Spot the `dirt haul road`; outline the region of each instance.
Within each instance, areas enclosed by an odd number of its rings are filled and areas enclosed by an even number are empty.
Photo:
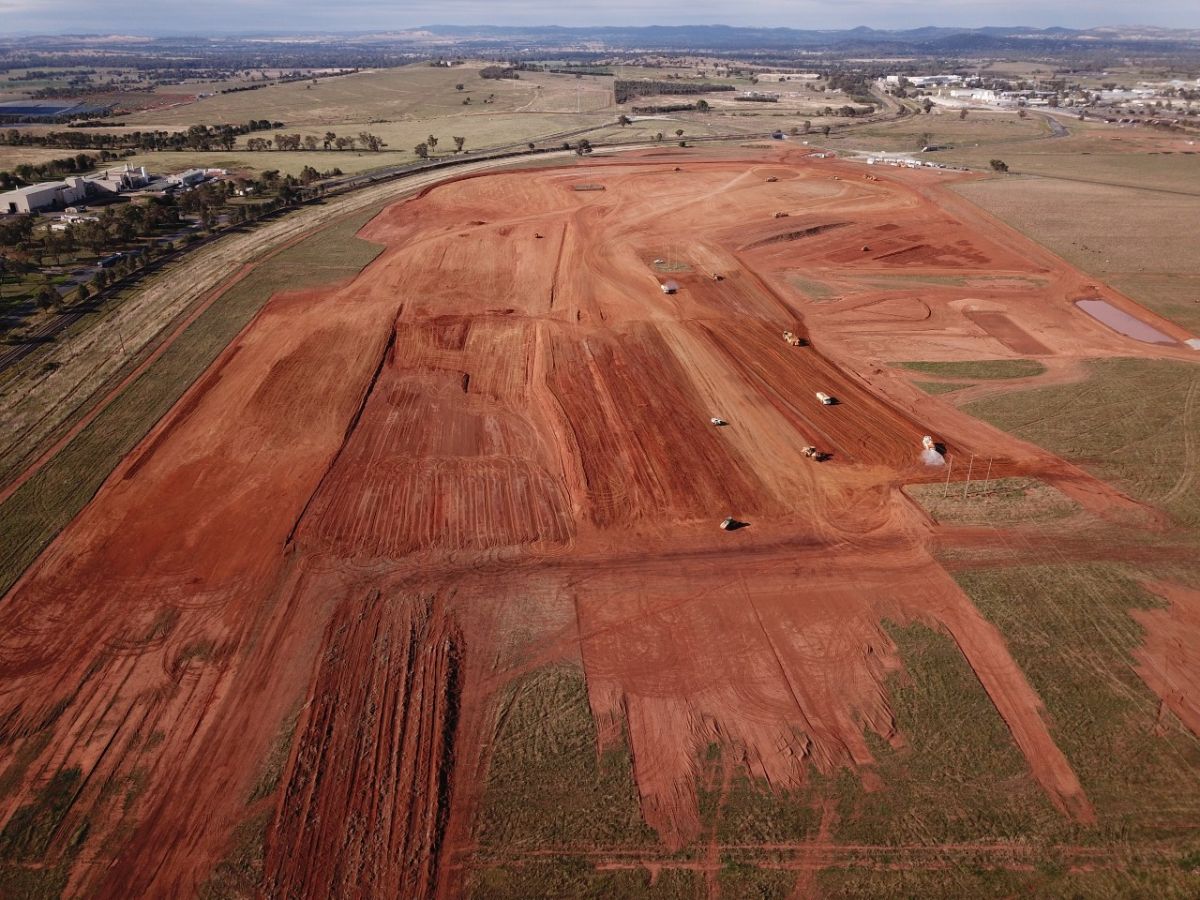
[[[922,358],[930,346],[1004,354],[1022,332],[1053,353],[1129,351],[1129,344],[1071,306],[1079,275],[1011,233],[931,200],[939,174],[899,172],[867,181],[861,167],[784,152],[732,151],[640,157],[462,179],[385,210],[361,234],[389,248],[348,286],[277,296],[108,480],[101,491],[0,604],[0,739],[15,787],[0,800],[0,825],[32,808],[66,775],[71,790],[29,863],[70,866],[69,893],[110,897],[191,895],[238,842],[244,822],[269,821],[264,890],[271,896],[459,896],[466,881],[500,691],[513,676],[562,659],[582,663],[602,746],[629,738],[644,818],[674,848],[700,834],[695,786],[704,747],[718,741],[778,789],[848,764],[875,782],[866,730],[899,744],[884,680],[904,665],[880,620],[925,622],[950,634],[979,678],[1046,793],[1067,818],[1091,819],[1090,801],[1048,731],[1039,700],[998,635],[930,554],[939,529],[899,490],[903,483],[944,479],[918,462],[926,412],[869,357]],[[1038,473],[1076,484],[1081,501],[1098,512],[1135,504],[1043,452],[945,411],[935,433],[954,455],[988,454],[995,474]],[[799,277],[869,294],[846,305],[802,293]],[[801,454],[810,443],[832,455],[818,465]],[[727,533],[716,526],[728,515],[749,525]],[[806,347],[783,342],[785,329],[812,339]],[[897,283],[897,274],[928,279],[920,289]]]

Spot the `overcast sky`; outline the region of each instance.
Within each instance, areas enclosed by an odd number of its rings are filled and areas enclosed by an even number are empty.
[[[168,34],[224,33],[263,30],[389,30],[430,24],[561,25],[721,24],[807,28],[842,28],[863,25],[884,28],[905,28],[926,25],[1014,25],[1083,27],[1132,24],[1200,28],[1200,0],[1004,0],[752,0],[448,0],[131,0],[0,0],[0,32]]]

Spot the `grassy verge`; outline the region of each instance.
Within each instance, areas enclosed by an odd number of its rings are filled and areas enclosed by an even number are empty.
[[[1200,878],[1183,868],[1141,867],[1070,872],[1051,866],[1025,871],[986,868],[981,866],[952,866],[935,872],[920,870],[889,870],[862,867],[830,868],[819,873],[817,884],[824,900],[960,900],[964,898],[994,898],[1033,897],[1049,900],[1190,900],[1200,891]]]
[[[728,791],[717,813],[716,833],[719,843],[799,843],[814,836],[820,824],[820,812],[814,789],[799,791],[771,790],[767,785],[751,780],[743,769],[731,778]],[[822,780],[813,772],[813,786]]]
[[[657,845],[657,835],[642,822],[628,749],[622,745],[597,752],[597,738],[582,671],[566,666],[539,670],[515,685],[503,706],[481,812],[480,845],[486,850],[548,848],[585,844],[599,848]]]
[[[1046,371],[1045,366],[1036,360],[1018,359],[949,362],[905,362],[898,364],[903,368],[929,375],[966,379],[989,380],[1019,378],[1040,375]]]
[[[597,871],[591,861],[579,857],[563,856],[543,858],[511,867],[495,867],[481,870],[474,874],[468,891],[472,900],[528,900],[535,897],[576,898],[627,898],[631,900],[699,900],[707,895],[702,875],[691,870],[665,869],[652,879],[649,871],[643,868]]]
[[[1114,275],[1108,278],[1110,284],[1140,304],[1190,330],[1195,334],[1200,334],[1200,273],[1149,275],[1141,273],[1135,275]]]
[[[1059,520],[1079,512],[1081,507],[1056,489],[1034,478],[1013,477],[973,481],[969,486],[956,483],[950,485],[924,484],[907,486],[905,490],[938,521],[946,523],[992,525],[1027,524]]]
[[[480,845],[483,856],[492,861],[480,864],[472,874],[470,895],[478,898],[552,896],[602,896],[657,897],[696,896],[690,873],[676,872],[650,886],[649,873],[642,869],[599,871],[592,860],[573,855],[570,849],[582,845],[597,851],[643,847],[660,848],[657,837],[642,821],[629,753],[624,745],[597,752],[597,737],[582,671],[569,665],[538,670],[514,685],[502,705],[480,817]],[[519,859],[525,851],[553,851],[560,848],[562,856]]]
[[[791,894],[796,878],[796,872],[780,869],[759,867],[746,863],[727,859],[719,872],[718,880],[723,896],[761,900],[786,900]]]
[[[948,393],[952,393],[973,385],[968,382],[964,383],[960,382],[925,382],[921,381],[912,383],[928,395],[939,395]]]
[[[283,290],[293,290],[352,277],[379,254],[381,247],[354,237],[357,230],[380,210],[382,203],[339,222],[260,263],[251,274],[230,289],[189,326],[170,348],[46,465],[0,506],[0,596],[6,591],[48,543],[87,503],[118,463],[170,408],[262,307],[273,293]]]

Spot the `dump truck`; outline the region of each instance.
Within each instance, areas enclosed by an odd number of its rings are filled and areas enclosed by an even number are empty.
[[[779,177],[771,175],[773,176],[770,176],[765,180],[769,183],[773,183],[778,182],[778,178]]]
[[[790,331],[783,331],[783,338],[785,342],[792,346],[802,346],[805,344],[805,340],[797,335]]]
[[[668,281],[661,284],[660,287],[664,294],[675,294],[678,290],[678,284],[674,281]]]
[[[719,417],[711,417],[710,422],[715,426],[721,427],[728,424],[725,420]]]
[[[812,446],[808,446],[803,449],[802,453],[805,457],[817,462],[825,461],[828,457],[828,454],[823,452]]]
[[[823,392],[816,392],[815,397],[824,405],[833,405],[837,402],[835,398]]]

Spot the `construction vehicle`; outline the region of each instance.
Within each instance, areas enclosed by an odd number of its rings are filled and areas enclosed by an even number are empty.
[[[720,526],[722,530],[728,530],[735,529],[739,523],[732,517],[726,517],[722,522]]]
[[[769,183],[773,183],[778,182],[778,178],[779,177],[771,175],[773,176],[770,176],[765,180]]]
[[[718,272],[713,272],[711,275],[713,281],[719,282],[723,280],[724,276]]]
[[[785,211],[780,211],[773,214],[776,219],[789,217],[789,213]]]
[[[677,293],[679,286],[675,281],[668,281],[661,284],[660,287],[663,293],[668,295]]]
[[[813,446],[808,446],[803,449],[802,454],[807,458],[811,459],[816,462],[822,462],[828,459],[829,455],[819,450]]]
[[[834,405],[837,403],[836,398],[823,392],[816,392],[815,397],[824,405]]]
[[[932,436],[927,435],[922,438],[922,448],[921,457],[922,462],[929,466],[944,466],[946,463],[945,457]]]
[[[542,239],[543,235],[539,232],[535,232],[535,239]]]
[[[711,417],[710,422],[715,426],[721,427],[728,424],[726,420],[718,417]]]
[[[803,346],[807,343],[804,339],[790,331],[783,331],[783,338],[788,345],[795,346]]]

